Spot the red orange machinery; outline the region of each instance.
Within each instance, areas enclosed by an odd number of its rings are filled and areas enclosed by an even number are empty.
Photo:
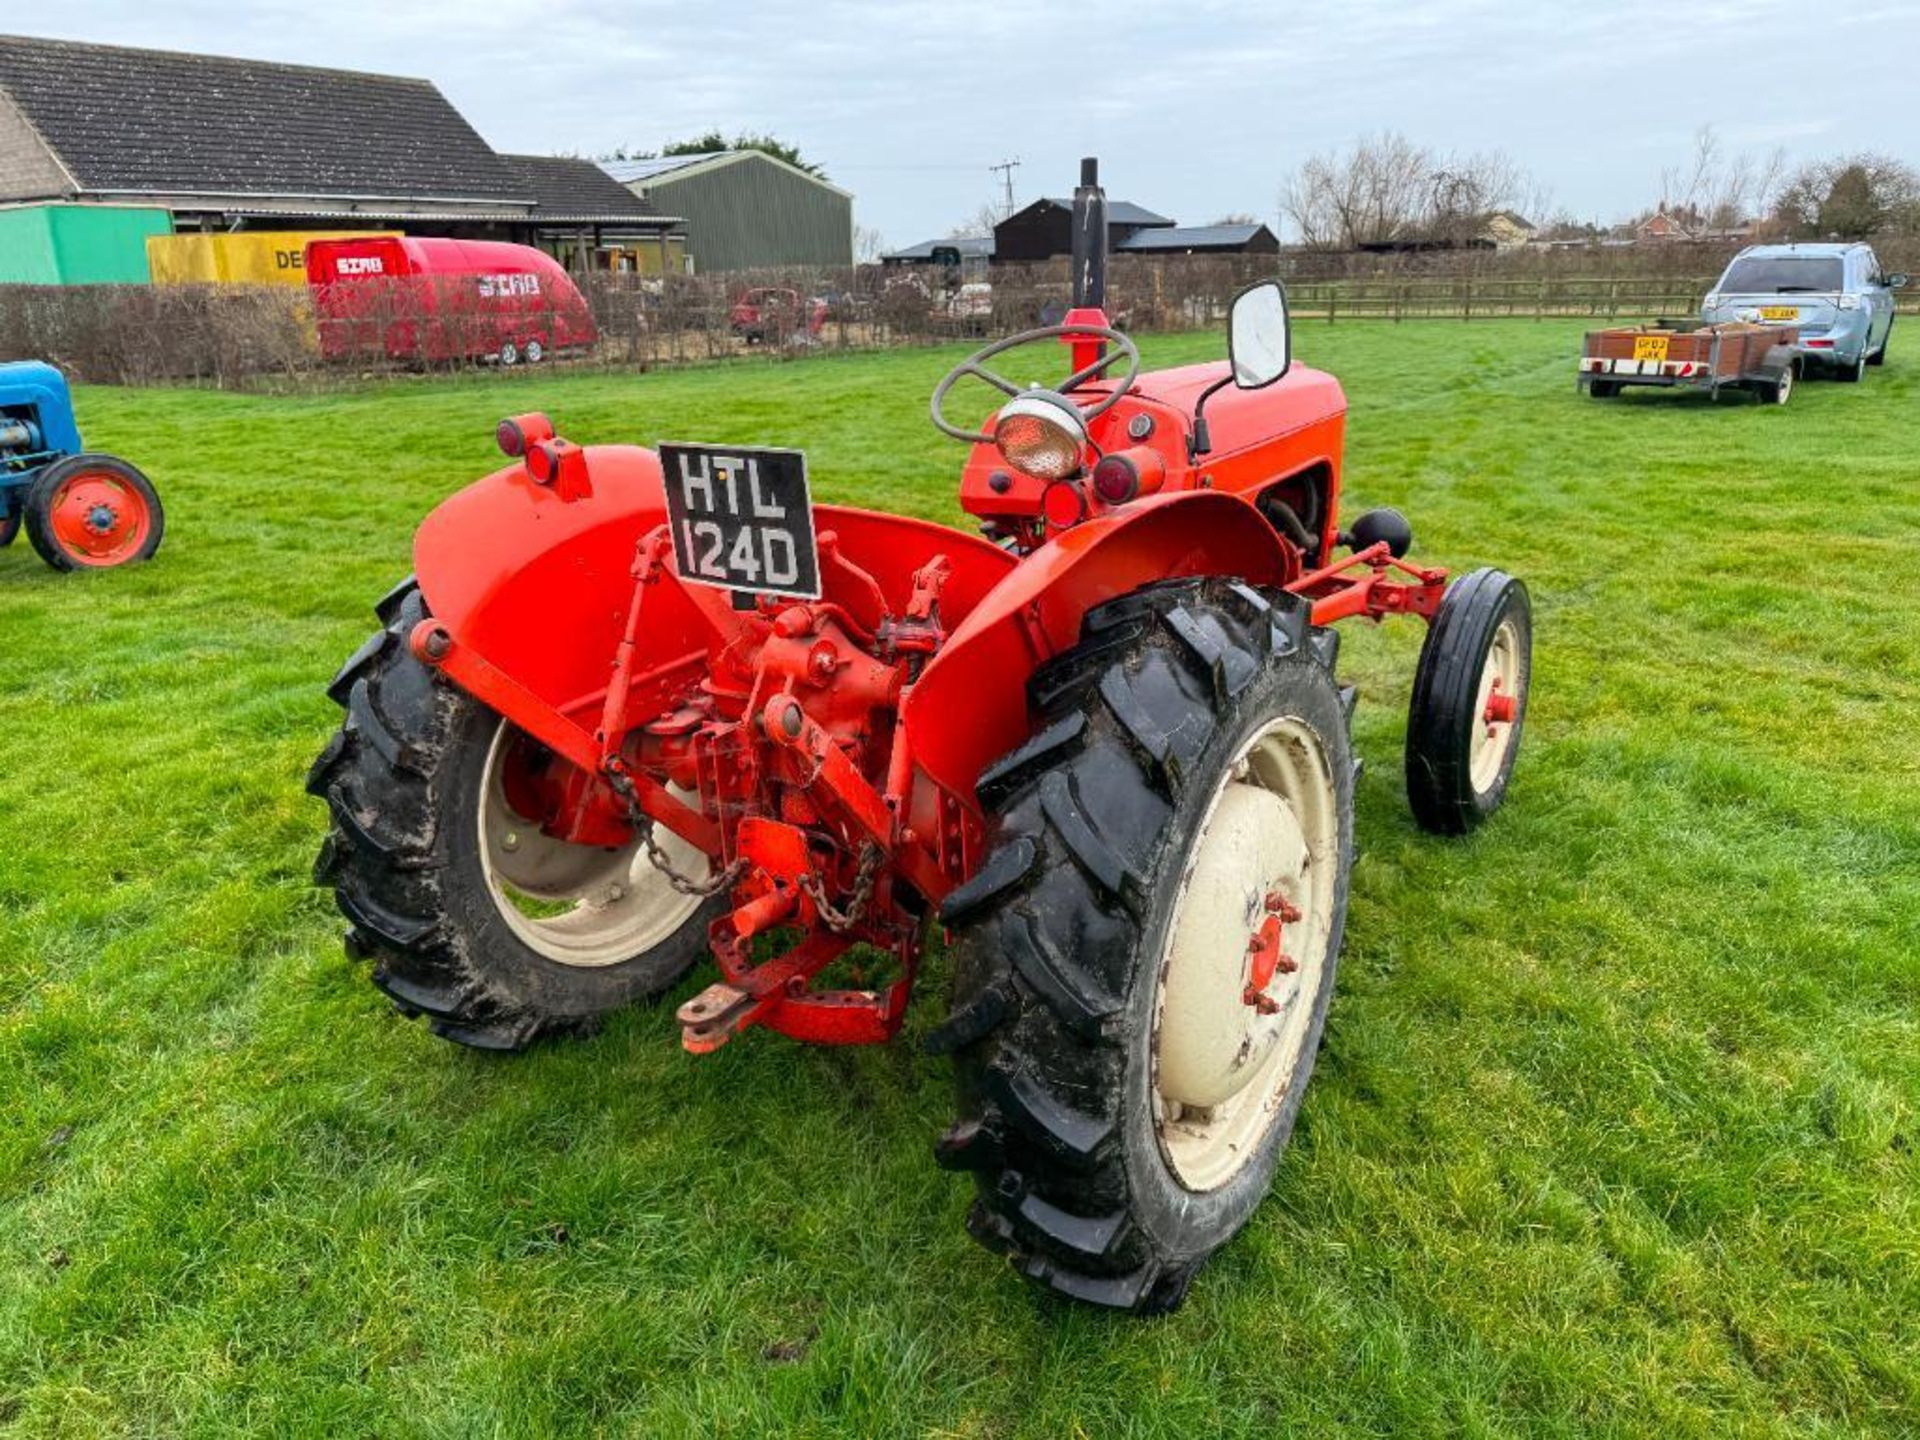
[[[1345,398],[1333,377],[1292,363],[1283,290],[1257,284],[1233,305],[1228,360],[1150,373],[1103,313],[1105,205],[1089,161],[1076,200],[1075,308],[1064,323],[991,344],[958,364],[934,393],[933,423],[970,445],[960,495],[983,534],[811,500],[804,455],[721,445],[577,446],[533,414],[500,425],[508,466],[449,498],[420,527],[413,578],[378,605],[382,626],[333,682],[347,719],[312,772],[333,821],[319,864],[381,989],[448,1039],[502,1050],[589,1028],[609,1009],[666,990],[711,949],[720,978],[679,1007],[686,1049],[704,1055],[756,1027],[819,1043],[883,1043],[899,1030],[923,954],[943,932],[952,976],[949,1010],[927,1043],[956,1060],[960,1113],[936,1157],[978,1178],[972,1230],[1038,1283],[1095,1303],[1152,1311],[1177,1304],[1197,1266],[1243,1224],[1265,1190],[1296,1116],[1326,1016],[1347,907],[1355,772],[1335,621],[1412,615],[1429,623],[1410,708],[1406,778],[1416,817],[1431,831],[1462,832],[1501,803],[1524,721],[1531,653],[1527,590],[1493,569],[1458,580],[1405,558],[1412,534],[1391,510],[1339,522]],[[1067,378],[1037,389],[1000,374],[998,356],[1031,342],[1065,343]],[[956,423],[944,407],[968,377],[1000,392],[985,425]]]

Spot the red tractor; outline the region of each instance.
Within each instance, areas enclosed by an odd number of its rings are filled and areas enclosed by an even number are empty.
[[[1347,906],[1356,771],[1334,621],[1411,614],[1429,625],[1413,689],[1405,765],[1413,813],[1431,832],[1465,832],[1503,799],[1529,693],[1530,610],[1523,584],[1489,568],[1459,579],[1405,560],[1411,531],[1392,510],[1337,524],[1345,401],[1334,378],[1291,362],[1284,292],[1264,282],[1235,300],[1228,360],[1142,374],[1137,349],[1103,315],[1105,204],[1089,161],[1076,194],[1075,310],[1060,324],[992,343],[955,367],[934,392],[933,423],[970,446],[960,496],[985,538],[903,516],[811,503],[799,452],[688,445],[577,447],[536,414],[502,422],[497,438],[513,463],[449,498],[421,526],[411,578],[377,605],[382,625],[332,682],[347,718],[311,773],[333,822],[316,870],[350,922],[346,943],[398,1006],[450,1040],[499,1051],[590,1029],[606,1011],[667,990],[710,950],[720,978],[678,1010],[686,1050],[703,1055],[755,1026],[821,1044],[885,1043],[898,1032],[931,933],[943,930],[952,974],[949,1011],[928,1042],[956,1063],[959,1113],[935,1158],[977,1178],[970,1230],[1042,1286],[1097,1304],[1154,1312],[1177,1305],[1197,1267],[1243,1225],[1264,1193],[1295,1120],[1325,1022]],[[1015,385],[988,362],[1036,341],[1066,342],[1070,375],[1050,390]],[[982,429],[953,423],[942,404],[962,376],[996,387],[1005,401]]]

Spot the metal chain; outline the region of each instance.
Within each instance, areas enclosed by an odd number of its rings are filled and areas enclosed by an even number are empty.
[[[632,780],[623,771],[611,770],[606,773],[609,783],[626,807],[629,821],[636,827],[649,860],[664,877],[672,889],[684,895],[706,897],[731,888],[745,871],[746,859],[741,857],[703,881],[677,870],[655,838],[656,825],[640,805]]]
[[[818,877],[810,873],[799,877],[799,886],[811,899],[821,919],[829,928],[838,932],[848,931],[858,924],[870,900],[882,858],[881,848],[869,841],[864,846],[848,906],[843,912],[831,904]]]

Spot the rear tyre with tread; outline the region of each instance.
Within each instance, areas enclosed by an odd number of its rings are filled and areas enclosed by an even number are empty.
[[[1621,387],[1618,381],[1593,381],[1588,385],[1588,390],[1591,397],[1597,399],[1605,399],[1616,398],[1620,393]]]
[[[1326,1017],[1342,933],[1352,852],[1351,698],[1332,679],[1337,636],[1309,628],[1310,607],[1297,597],[1211,579],[1156,584],[1089,611],[1079,644],[1041,667],[1028,684],[1037,726],[1030,740],[985,770],[978,791],[990,818],[989,854],[976,875],[942,906],[952,934],[953,1006],[928,1046],[955,1055],[959,1119],[935,1147],[937,1160],[977,1178],[969,1231],[1039,1285],[1073,1299],[1150,1314],[1177,1307],[1200,1264],[1242,1228],[1267,1189],[1296,1118]],[[1249,944],[1273,887],[1288,890],[1304,913],[1281,934],[1298,969],[1273,977],[1273,1017],[1244,1002]],[[1268,814],[1298,820],[1298,854],[1271,873],[1254,859],[1252,884],[1202,890],[1203,877],[1278,839]],[[1202,1106],[1168,1099],[1191,1071],[1193,1037],[1229,1093]],[[1208,915],[1228,941],[1196,952],[1185,936]],[[1194,997],[1225,1025],[1188,1024]],[[1231,829],[1230,812],[1252,817],[1252,828]]]
[[[680,900],[651,930],[613,929],[611,953],[601,930],[570,935],[568,912],[557,919],[533,918],[563,909],[574,874],[604,895],[612,852],[548,840],[530,823],[510,843],[557,884],[523,868],[514,882],[539,901],[524,915],[503,901],[486,819],[502,745],[511,728],[468,694],[438,680],[408,649],[408,635],[429,613],[419,589],[409,580],[376,607],[384,626],[348,661],[328,690],[347,718],[311,768],[307,788],[329,806],[331,827],[314,867],[315,884],[332,889],[348,922],[348,955],[373,961],[372,980],[405,1014],[425,1017],[435,1034],[478,1049],[519,1050],[545,1036],[591,1034],[604,1014],[668,989],[705,953],[706,929],[721,901]],[[663,937],[624,953],[616,943],[622,934]],[[591,915],[621,915],[631,895],[609,900]]]
[[[1869,356],[1867,361],[1869,365],[1877,367],[1885,364],[1890,343],[1893,324],[1891,321],[1878,349]]]

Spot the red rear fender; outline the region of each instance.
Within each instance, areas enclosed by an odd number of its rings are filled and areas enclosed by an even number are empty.
[[[638,541],[667,519],[658,455],[640,447],[596,446],[585,450],[591,494],[573,501],[533,481],[519,464],[496,472],[448,498],[427,517],[415,538],[415,569],[429,607],[457,640],[554,707],[572,713],[604,692],[633,591],[631,570]],[[922,520],[849,508],[817,506],[816,533],[836,536],[839,553],[875,582],[896,614],[903,610],[912,591],[912,573],[935,554],[946,554],[954,567],[942,597],[942,623],[955,628],[1015,565],[1012,556],[976,537]],[[677,583],[652,586],[644,602],[637,672],[708,649],[712,627]],[[868,626],[878,620],[870,586],[823,557],[824,598],[838,602]]]
[[[415,572],[429,606],[457,639],[547,702],[565,711],[605,689],[633,586],[631,569],[638,540],[666,519],[658,456],[642,448],[608,446],[587,451],[591,495],[573,501],[533,481],[522,465],[505,468],[455,493],[428,515],[415,537]],[[661,586],[659,606],[650,594],[646,618],[647,646],[656,663],[704,648],[706,631],[692,605],[673,587]]]
[[[1025,683],[1039,664],[1076,643],[1087,610],[1157,580],[1198,575],[1225,575],[1264,585],[1281,585],[1291,580],[1298,561],[1247,501],[1219,491],[1189,491],[1154,497],[1080,525],[1030,555],[960,625],[914,686],[905,711],[910,743],[920,768],[942,788],[970,800],[982,768],[1029,737],[1031,726]]]

